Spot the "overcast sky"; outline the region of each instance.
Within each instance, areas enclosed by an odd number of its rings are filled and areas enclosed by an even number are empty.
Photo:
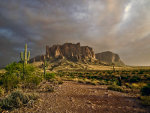
[[[0,0],[0,65],[6,64],[19,58],[19,54],[23,49],[25,43],[28,43],[28,46],[31,52],[31,57],[45,53],[45,45],[61,44],[66,42],[70,42],[75,43],[79,42],[83,45],[87,45],[93,47],[96,53],[106,51],[108,50],[119,54],[121,58],[126,64],[131,65],[150,65],[150,0]]]

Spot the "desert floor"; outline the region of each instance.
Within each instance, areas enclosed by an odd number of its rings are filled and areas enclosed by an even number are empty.
[[[102,85],[98,85],[98,86],[82,84],[71,81],[66,81],[56,89],[55,92],[50,93],[46,92],[40,93],[40,100],[35,104],[34,104],[33,108],[29,108],[27,107],[17,110],[17,112],[30,113],[148,113],[150,112],[150,108],[147,107],[143,107],[140,103],[140,102],[134,95],[107,90],[107,86]]]

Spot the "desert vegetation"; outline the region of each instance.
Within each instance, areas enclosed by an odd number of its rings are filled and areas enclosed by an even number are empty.
[[[43,63],[44,67],[38,67],[32,64],[26,64],[23,66],[22,62],[17,63],[13,62],[5,67],[4,71],[0,75],[0,103],[1,111],[10,110],[14,110],[21,107],[32,107],[34,103],[38,101],[39,96],[38,95],[42,92],[48,92],[46,93],[54,92],[56,87],[61,84],[65,81],[74,81],[79,84],[92,85],[103,85],[107,86],[107,89],[119,92],[128,93],[135,96],[135,97],[141,101],[141,105],[145,106],[149,106],[150,104],[150,74],[150,70],[145,69],[127,70],[96,70],[98,71],[92,70],[94,71],[90,70],[82,71],[84,70],[74,71],[64,71],[52,72],[46,69],[43,61]]]
[[[77,72],[58,72],[58,75],[67,79],[67,80],[71,80],[75,81],[79,83],[95,85],[106,85],[108,86],[108,90],[112,90],[120,92],[129,93],[136,96],[137,97],[141,99],[141,103],[144,105],[150,105],[149,103],[150,93],[150,70],[144,69],[137,69],[135,70],[115,70],[117,71],[112,70],[90,71],[83,72],[85,71]]]
[[[1,73],[0,76],[0,94],[1,98],[0,103],[1,111],[6,110],[10,110],[18,108],[24,106],[28,106],[30,102],[34,101],[38,99],[38,96],[32,98],[32,95],[38,95],[39,90],[40,91],[51,92],[55,91],[53,85],[55,81],[55,85],[61,83],[60,80],[56,80],[57,78],[55,74],[56,73],[47,73],[45,77],[42,72],[40,72],[38,68],[33,66],[32,64],[26,64],[24,68],[22,64],[23,63],[19,63],[13,62],[15,63],[10,64],[5,67],[5,73]],[[47,81],[51,85],[47,86],[40,86],[42,83]],[[43,89],[45,90],[42,90]]]

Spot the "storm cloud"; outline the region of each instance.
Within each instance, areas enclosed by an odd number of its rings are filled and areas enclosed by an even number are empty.
[[[61,44],[66,42],[70,42],[75,43],[79,42],[83,45],[87,45],[93,47],[96,52],[100,52],[109,50],[118,53],[124,62],[129,65],[150,65],[150,12],[150,0],[0,0],[0,61],[1,65],[7,64],[12,61],[17,61],[19,58],[19,54],[23,49],[25,43],[28,43],[29,50],[31,51],[31,56],[33,57],[37,55],[45,53],[45,45]]]

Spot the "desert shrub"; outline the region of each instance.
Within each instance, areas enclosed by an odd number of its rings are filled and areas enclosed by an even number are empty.
[[[33,66],[29,64],[28,63],[25,67],[24,71],[24,75],[27,76],[35,72],[36,68]]]
[[[97,80],[92,80],[91,83],[91,85],[95,85],[99,84],[99,81]]]
[[[150,75],[149,74],[145,76],[145,80],[146,79],[150,81]]]
[[[149,106],[150,106],[150,96],[142,96],[140,97],[142,105]]]
[[[17,63],[13,62],[15,63],[10,64],[5,67],[6,73],[1,76],[0,79],[0,83],[7,91],[13,89],[13,88],[17,88],[20,83],[21,85],[22,81],[24,84],[24,80],[27,83],[31,83],[35,85],[38,85],[41,80],[41,78],[34,75],[35,73],[36,68],[33,66],[29,64],[25,65],[24,72],[23,74],[23,65],[21,63]]]
[[[31,100],[35,100],[39,97],[38,96],[34,94],[30,94],[24,93],[21,91],[18,90],[11,93],[11,94],[4,98],[0,100],[0,105],[2,109],[9,110],[15,108],[19,108],[25,105]]]
[[[45,89],[46,92],[54,92],[54,87],[50,85],[48,86],[46,86]]]
[[[115,85],[112,85],[108,86],[109,87],[106,89],[111,90],[122,92],[124,91],[122,87]]]
[[[99,83],[99,85],[107,85],[107,84],[104,80],[100,80]]]
[[[5,91],[4,90],[4,89],[0,87],[0,96],[3,96]]]
[[[33,74],[34,75],[31,74],[27,76],[25,80],[26,85],[30,86],[31,85],[35,86],[39,85],[42,80],[42,76],[37,76]]]
[[[141,87],[141,94],[144,96],[150,96],[150,84],[148,84],[148,85],[143,87],[142,89]]]
[[[132,88],[132,85],[129,83],[125,83],[125,86],[128,88]]]
[[[80,83],[84,83],[86,82],[82,79],[79,79],[78,82]]]
[[[91,80],[87,79],[84,79],[85,83],[87,84],[91,84]]]
[[[140,74],[144,74],[144,70],[141,70],[137,73]]]
[[[70,77],[72,78],[76,78],[75,77],[74,73],[70,73]]]
[[[2,77],[0,81],[1,81],[2,85],[2,87],[4,87],[7,91],[14,88],[18,88],[17,87],[20,81],[20,79],[15,73],[9,74],[10,73],[5,73],[3,77]]]
[[[146,87],[146,83],[139,82],[137,83],[132,83],[131,87],[133,88],[140,89],[144,87],[145,85]]]
[[[121,79],[125,81],[129,81],[128,80],[130,76],[125,75],[121,75]]]
[[[79,79],[78,78],[74,78],[73,81],[78,82]]]
[[[136,83],[132,83],[131,86],[132,88],[139,89],[140,88],[138,84]]]
[[[5,67],[5,71],[6,69],[7,73],[11,74],[14,73],[20,74],[21,71],[22,73],[23,68],[21,63],[18,63],[14,62],[10,64],[9,64]]]
[[[62,80],[58,80],[58,84],[63,84],[63,81]]]
[[[58,74],[61,78],[62,77],[65,75],[62,71],[59,71]]]
[[[22,78],[23,74],[23,65],[20,63],[18,63],[14,62],[14,63],[7,65],[5,68],[7,74],[10,75],[15,73],[16,75]],[[30,75],[30,74],[35,72],[36,68],[35,70],[35,67],[30,64],[26,64],[24,70],[24,76]]]
[[[45,77],[46,80],[54,79],[56,75],[55,73],[47,73]]]
[[[132,76],[132,78],[130,80],[131,83],[138,82],[141,80],[139,76],[135,75],[137,76]]]
[[[79,79],[78,81],[79,83],[83,83],[92,85],[96,85],[100,83],[98,82],[100,81],[96,80],[85,79],[83,80],[84,79]]]

